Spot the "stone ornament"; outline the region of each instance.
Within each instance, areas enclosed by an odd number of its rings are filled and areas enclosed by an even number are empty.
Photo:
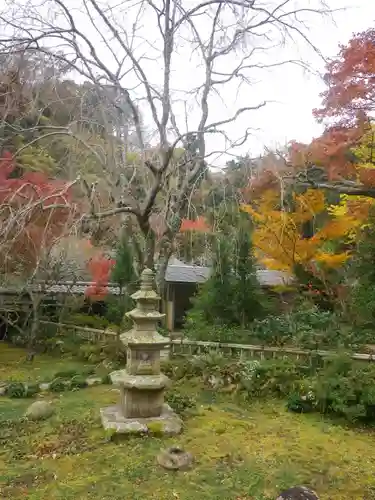
[[[164,390],[170,386],[170,380],[160,370],[160,352],[170,343],[168,339],[159,334],[157,327],[159,321],[166,316],[158,310],[160,298],[154,289],[154,272],[146,268],[142,273],[140,289],[131,296],[136,302],[136,307],[125,315],[133,320],[134,325],[131,330],[120,335],[120,340],[127,348],[127,368],[110,373],[112,383],[120,389],[120,400],[118,405],[101,409],[101,418],[105,430],[115,434],[150,434],[154,433],[171,435],[180,433],[182,429],[182,421],[164,401]]]

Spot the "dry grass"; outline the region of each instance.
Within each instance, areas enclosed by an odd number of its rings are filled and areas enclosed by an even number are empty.
[[[29,401],[0,399],[0,437],[0,498],[39,500],[148,500],[230,500],[241,499],[272,500],[282,488],[303,483],[316,489],[323,500],[375,499],[375,436],[369,431],[346,428],[315,415],[297,415],[286,412],[281,402],[254,403],[245,407],[237,404],[228,396],[217,397],[210,393],[198,390],[198,414],[187,419],[184,434],[174,439],[136,438],[118,443],[107,442],[99,421],[99,407],[116,401],[117,394],[111,387],[101,386],[55,396],[56,415],[48,421],[41,423],[18,423]],[[156,466],[155,458],[159,448],[176,443],[193,452],[195,463],[191,471],[180,473],[169,473]],[[185,388],[189,392],[195,389],[193,384]]]

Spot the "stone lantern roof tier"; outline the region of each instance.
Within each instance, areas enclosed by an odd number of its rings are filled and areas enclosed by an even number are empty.
[[[137,320],[144,320],[146,321],[151,319],[156,322],[164,318],[165,317],[165,313],[160,313],[159,311],[155,310],[146,311],[138,308],[136,308],[131,311],[127,313],[126,312],[126,316],[132,319]]]
[[[140,347],[142,346],[156,350],[159,350],[170,343],[169,339],[161,335],[156,331],[141,331],[133,329],[121,335],[120,334],[120,339],[123,344],[129,347],[136,346]]]
[[[126,370],[118,370],[110,374],[111,379],[114,385],[120,385],[127,389],[150,390],[155,390],[162,389],[167,387],[171,384],[168,377],[161,373],[157,375],[145,375],[141,376],[128,374]]]
[[[131,295],[131,299],[132,298],[136,301],[140,300],[141,301],[153,301],[157,302],[162,298],[153,290],[149,290],[141,289]]]

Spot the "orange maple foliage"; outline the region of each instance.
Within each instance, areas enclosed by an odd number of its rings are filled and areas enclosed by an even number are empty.
[[[366,130],[365,123],[360,123],[356,128],[334,127],[326,129],[320,137],[313,139],[311,143],[307,145],[292,141],[289,146],[287,162],[295,169],[303,169],[307,166],[317,166],[325,169],[329,181],[338,180],[344,178],[349,179],[354,177],[357,173],[357,169],[349,154],[350,150],[359,144]]]
[[[89,296],[91,300],[102,300],[107,295],[108,291],[108,286],[110,273],[112,269],[115,264],[115,260],[107,258],[102,254],[95,257],[91,258],[88,263],[88,269],[93,279],[93,283],[86,289],[85,294],[88,298]]]
[[[375,109],[375,29],[371,28],[363,32],[355,34],[346,46],[342,45],[338,55],[327,64],[325,78],[328,89],[321,94],[323,107],[313,112],[320,121],[329,118],[342,125],[351,127],[369,117]]]
[[[184,219],[182,221],[180,229],[180,233],[183,233],[189,231],[203,232],[207,232],[210,231],[210,227],[207,224],[204,218],[204,217],[199,216],[196,220]]]

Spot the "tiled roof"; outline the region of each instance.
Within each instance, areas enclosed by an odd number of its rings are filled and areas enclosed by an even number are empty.
[[[211,271],[210,267],[186,264],[173,257],[172,257],[166,271],[165,281],[171,283],[195,283],[200,284],[205,282],[208,278]],[[54,294],[60,293],[65,294],[80,295],[84,295],[86,289],[93,283],[81,281],[73,282],[66,281],[59,283],[49,284],[36,284],[31,287],[31,291]],[[256,272],[259,283],[263,286],[274,286],[291,284],[293,281],[292,277],[287,274],[280,271],[265,270],[259,269]],[[0,287],[0,295],[7,295],[18,294],[23,290],[16,287]],[[120,295],[120,288],[113,283],[108,284],[108,293],[112,295]]]
[[[177,259],[173,258],[168,265],[166,272],[165,279],[166,282],[173,282],[196,283],[204,283],[208,278],[210,274],[210,267],[189,265],[182,262]]]
[[[175,258],[172,258],[167,268],[166,274],[165,278],[166,282],[187,283],[198,283],[196,284],[204,283],[208,278],[211,272],[210,267],[190,265],[184,263]],[[285,273],[280,271],[258,269],[256,273],[259,283],[263,286],[271,286],[286,285],[292,283],[292,277]]]
[[[89,282],[60,282],[62,283],[50,284],[52,285],[45,284],[43,285],[39,284],[35,284],[27,289],[33,292],[37,294],[37,292],[54,294],[59,293],[68,293],[74,295],[83,295],[88,287],[93,284]],[[0,295],[18,294],[18,293],[22,292],[22,289],[14,287],[0,287]],[[111,283],[108,287],[109,294],[118,295],[120,291],[119,287]]]

